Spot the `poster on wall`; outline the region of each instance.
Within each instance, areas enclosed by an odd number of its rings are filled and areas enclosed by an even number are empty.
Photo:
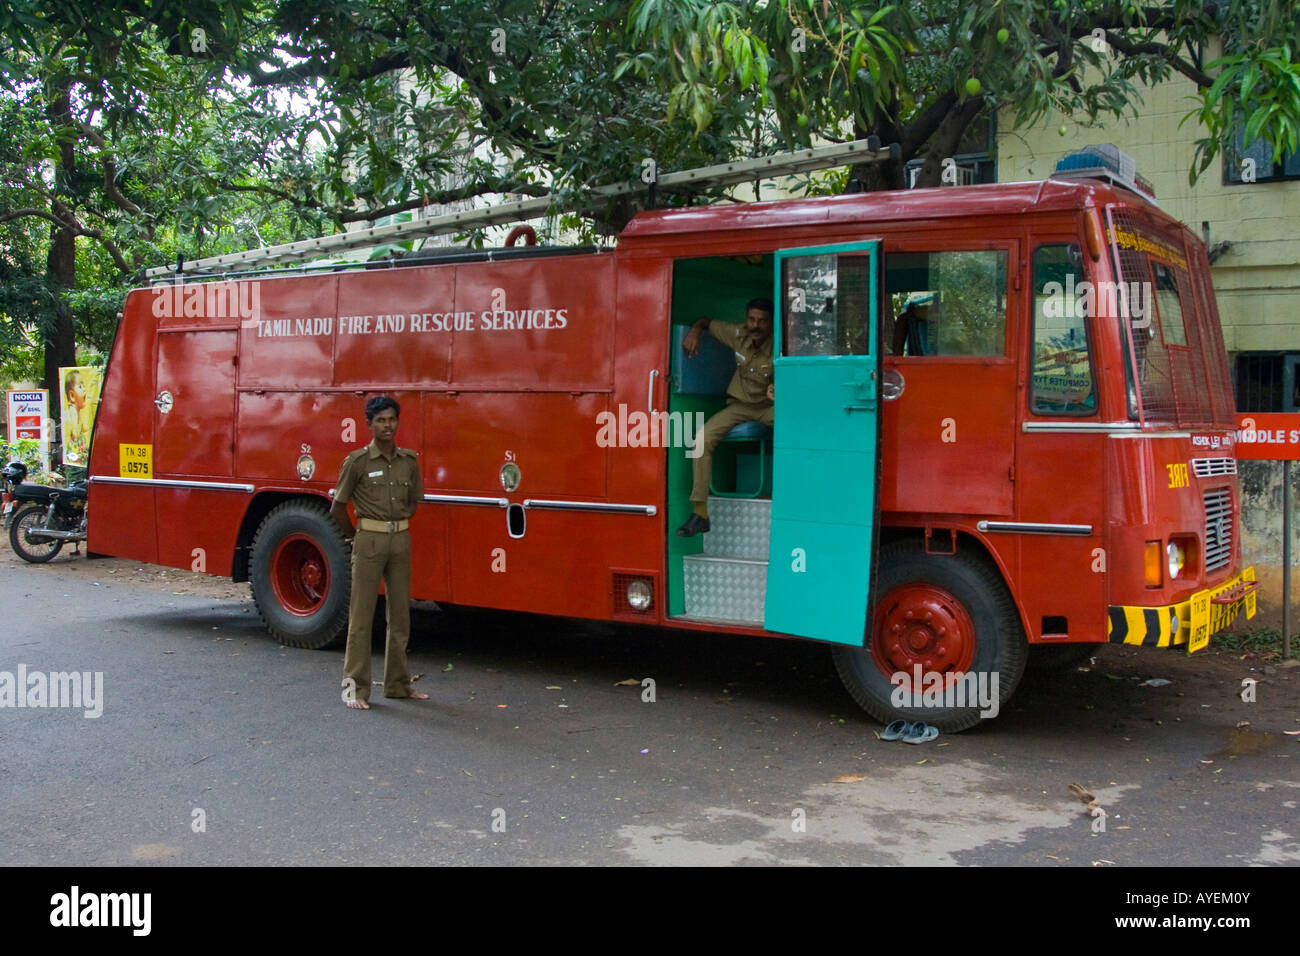
[[[81,467],[87,467],[90,441],[96,411],[99,403],[102,380],[102,367],[66,367],[60,369],[60,392],[63,456],[65,464]]]
[[[11,445],[20,440],[35,440],[41,442],[40,455],[44,470],[49,469],[49,451],[50,425],[48,391],[44,389],[8,389],[6,393],[6,407],[8,430],[7,441]]]

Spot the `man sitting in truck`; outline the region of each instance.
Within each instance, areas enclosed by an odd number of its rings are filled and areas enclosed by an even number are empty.
[[[712,467],[712,457],[717,445],[734,426],[754,419],[771,428],[774,422],[774,401],[772,333],[774,309],[771,299],[757,298],[746,303],[746,318],[743,324],[715,322],[708,316],[698,318],[682,342],[686,355],[693,357],[698,351],[701,331],[706,330],[722,343],[731,347],[736,357],[737,367],[727,390],[727,405],[707,421],[698,437],[693,467],[692,514],[677,531],[678,536],[690,537],[710,530],[707,505]]]

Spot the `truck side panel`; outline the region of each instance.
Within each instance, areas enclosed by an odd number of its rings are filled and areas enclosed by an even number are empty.
[[[153,399],[155,319],[149,306],[154,297],[146,289],[129,293],[109,361],[97,415],[89,469],[91,475],[124,476],[120,457],[122,444],[149,445],[153,439]],[[88,550],[151,563],[158,561],[154,502],[155,490],[149,487],[92,483],[89,492],[90,513]]]

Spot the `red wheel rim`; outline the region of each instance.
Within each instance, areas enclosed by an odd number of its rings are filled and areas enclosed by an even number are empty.
[[[329,590],[330,580],[328,563],[315,540],[303,533],[294,533],[280,541],[271,557],[271,582],[278,604],[293,615],[308,616],[319,610]]]
[[[899,671],[907,674],[907,681],[902,686],[910,690],[915,682],[915,668],[919,665],[922,676],[931,673],[954,675],[967,672],[974,658],[976,638],[973,622],[965,607],[949,592],[932,584],[915,583],[894,589],[878,602],[873,621],[872,660],[888,678]],[[945,677],[945,686],[955,677]]]

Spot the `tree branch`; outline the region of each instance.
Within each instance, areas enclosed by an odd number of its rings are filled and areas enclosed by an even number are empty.
[[[253,86],[261,87],[291,85],[315,78],[334,79],[338,73],[338,63],[318,58],[273,71],[264,71],[258,63],[252,62],[246,69]],[[411,66],[409,54],[403,49],[375,59],[364,68],[349,74],[349,81],[370,79],[390,71]],[[390,38],[394,43],[399,38]]]
[[[90,141],[99,149],[105,151],[100,157],[104,174],[104,186],[107,196],[120,208],[134,215],[149,218],[146,213],[119,190],[116,181],[117,170],[115,162],[108,151],[109,147],[103,136],[90,125],[80,120],[75,120],[75,124]],[[152,238],[152,227],[149,232]]]
[[[1213,86],[1214,78],[1175,54],[1170,46],[1154,42],[1134,43],[1124,37],[1107,32],[1106,37],[1107,43],[1126,56],[1149,54],[1158,56],[1166,62],[1175,70],[1194,82],[1201,89]]]
[[[62,228],[75,230],[75,224],[71,224],[60,219],[47,210],[36,208],[22,208],[0,214],[0,223],[26,217],[36,217],[45,219]]]
[[[87,227],[70,214],[66,220],[49,211],[37,208],[21,208],[0,214],[0,223],[24,217],[35,217],[45,219],[62,229],[72,232],[76,236],[85,236],[95,240],[104,246],[121,270],[130,275],[134,270],[126,261],[119,248],[105,236],[103,230]],[[60,203],[65,210],[66,206]]]
[[[337,223],[348,223],[366,221],[432,205],[454,202],[492,193],[514,193],[538,197],[549,195],[549,189],[542,185],[524,182],[511,178],[490,178],[459,187],[425,194],[410,200],[374,209],[344,211],[329,207],[316,199],[303,199],[265,185],[244,185],[225,179],[215,180],[218,186],[230,192],[249,192],[272,196],[300,208],[318,210]]]
[[[957,103],[957,95],[949,90],[937,97],[937,98],[917,116],[907,123],[900,144],[904,161],[912,158],[916,153],[930,138]]]

